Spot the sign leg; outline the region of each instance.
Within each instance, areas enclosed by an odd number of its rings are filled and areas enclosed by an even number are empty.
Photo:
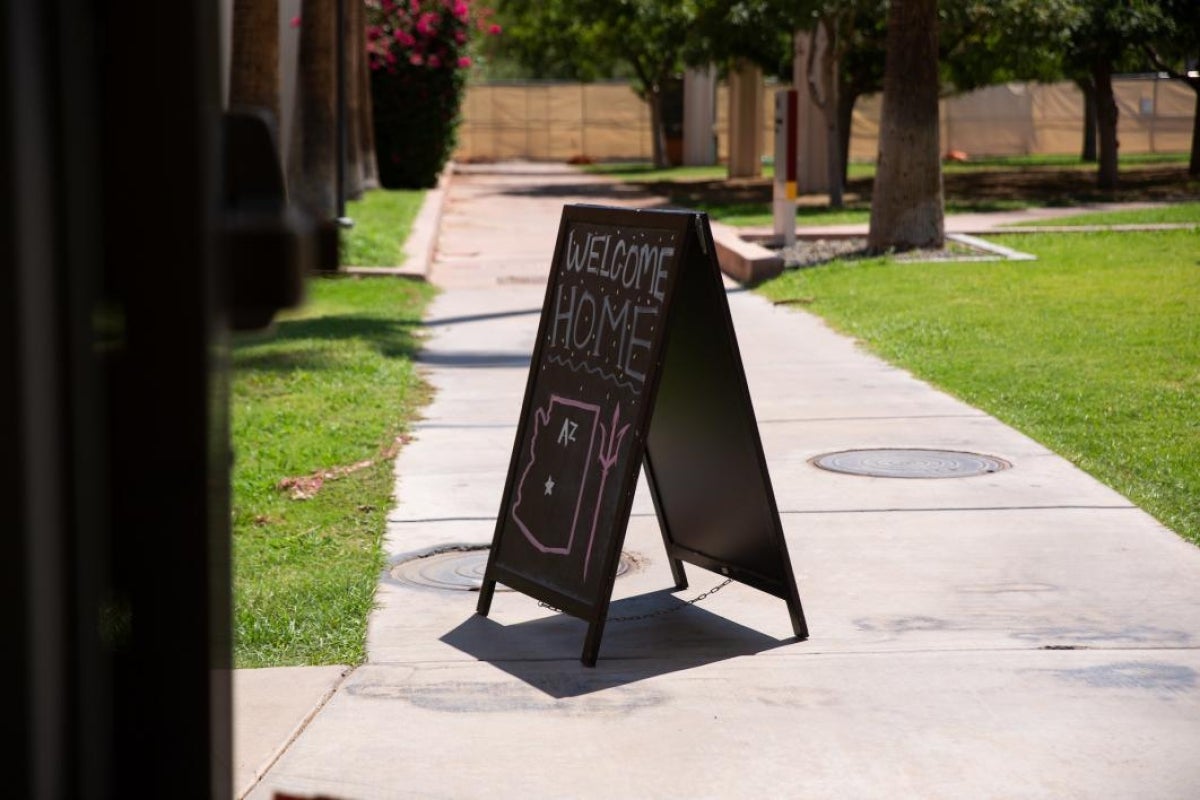
[[[688,582],[682,560],[671,556],[672,543],[665,516],[658,501],[657,489],[652,487],[652,497],[655,502],[655,507],[659,522],[659,526],[675,586],[675,591],[682,591],[688,588]],[[646,473],[651,486],[655,487],[653,480],[653,474],[649,467],[649,459],[647,455],[646,461],[647,465]]]
[[[675,586],[675,591],[682,591],[687,589],[689,585],[681,559],[669,558],[670,566]]]
[[[489,612],[495,589],[496,581],[485,579],[481,585],[478,603],[477,604],[477,613],[483,616],[487,616]]]
[[[794,633],[798,640],[806,640],[809,634],[805,618],[798,595],[793,593],[787,600],[787,604],[791,620]]]
[[[598,619],[590,622],[581,657],[581,661],[584,666],[594,668],[597,662],[600,643],[606,620],[603,616]]]

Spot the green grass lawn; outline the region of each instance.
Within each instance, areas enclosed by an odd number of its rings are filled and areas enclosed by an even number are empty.
[[[282,314],[269,332],[239,337],[234,343],[232,396],[235,661],[237,667],[357,663],[363,658],[366,620],[383,562],[381,542],[393,486],[392,463],[398,440],[427,394],[410,361],[418,346],[418,322],[432,291],[426,284],[401,279],[340,277],[310,280],[307,301],[301,310]],[[280,482],[306,477],[296,490],[312,496],[298,500]]]
[[[1021,225],[1050,226],[1074,226],[1097,225],[1190,223],[1200,225],[1200,202],[1186,202],[1176,204],[1162,205],[1146,209],[1098,212],[1093,212],[1026,223]]]
[[[1200,313],[1200,231],[1005,235],[1004,244],[1039,256],[1035,262],[945,263],[899,263],[886,259],[841,262],[787,273],[759,289],[773,300],[805,299],[806,307],[886,358],[1035,438],[1119,491],[1190,541],[1200,542]]]
[[[404,262],[403,245],[425,198],[425,190],[390,190],[378,189],[366,192],[361,200],[346,202],[346,214],[355,221],[353,227],[342,230],[340,263],[347,266],[394,267]]]

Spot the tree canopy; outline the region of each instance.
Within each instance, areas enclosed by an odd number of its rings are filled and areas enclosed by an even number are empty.
[[[837,60],[838,129],[844,161],[853,105],[859,96],[880,91],[884,80],[887,0],[568,0],[499,0],[497,11],[507,33],[496,43],[495,64],[509,64],[509,77],[591,80],[604,77],[626,77],[654,111],[664,84],[689,65],[715,64],[723,68],[738,60],[750,60],[779,78],[791,78],[792,32],[822,25],[834,35]],[[1116,181],[1116,108],[1110,81],[1117,70],[1160,69],[1186,81],[1197,93],[1200,116],[1200,77],[1188,76],[1189,60],[1200,54],[1200,4],[1194,0],[942,0],[937,5],[939,92],[962,91],[1009,80],[1076,80],[1096,109],[1100,134],[1099,185],[1112,187]],[[1200,171],[1200,137],[1193,137],[1192,172]]]
[[[1194,115],[1190,157],[1188,171],[1191,176],[1200,176],[1200,71],[1200,23],[1200,3],[1195,0],[1160,0],[1159,4],[1163,17],[1160,24],[1144,45],[1146,52],[1155,68],[1188,85],[1197,94]]]

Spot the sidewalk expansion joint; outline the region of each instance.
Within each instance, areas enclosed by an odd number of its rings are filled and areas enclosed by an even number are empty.
[[[465,424],[449,423],[424,423],[416,422],[409,427],[413,430],[468,430],[491,429],[510,429],[515,431],[517,426],[515,422],[507,423],[469,423]]]
[[[775,657],[801,658],[823,656],[862,656],[931,655],[987,653],[1038,653],[1077,652],[1100,653],[1115,652],[1120,653],[1143,652],[1200,652],[1200,645],[1056,645],[1051,644],[1031,646],[997,646],[908,648],[904,649],[884,648],[874,648],[834,649],[814,650],[806,648],[802,650],[786,650],[778,649],[758,654],[758,657]],[[811,636],[806,642],[796,642],[796,644],[813,644]]]
[[[248,787],[237,796],[237,800],[242,800],[251,794],[280,759],[305,730],[321,710],[327,705],[334,695],[346,682],[356,668],[350,667],[344,671],[340,678],[324,693],[298,723],[284,740],[271,754],[260,767],[256,769],[252,781]]]
[[[496,519],[495,515],[483,516],[443,517],[412,518],[388,517],[386,522],[400,525],[419,524],[456,523],[461,522],[485,522],[494,524]],[[655,518],[656,514],[652,512],[632,512],[629,518]]]
[[[402,524],[421,524],[444,523],[467,522],[495,522],[495,516],[460,516],[456,517],[439,517],[406,519],[408,518],[396,518],[390,517],[386,520],[391,523]]]
[[[758,425],[790,423],[831,422],[861,421],[915,420],[920,419],[986,419],[990,416],[983,412],[973,413],[934,414],[922,415],[877,415],[834,417],[805,417],[770,419],[758,419]]]
[[[1200,645],[1105,645],[1059,646],[1054,645],[1018,646],[934,647],[897,649],[891,648],[811,649],[813,638],[801,641],[789,637],[779,640],[779,645],[751,655],[755,659],[772,658],[800,658],[858,656],[902,656],[951,655],[985,653],[1028,653],[1085,652],[1094,653],[1117,652],[1123,653],[1138,652],[1200,652]],[[544,664],[561,663],[578,666],[578,657],[571,655],[564,656],[483,658],[468,660],[444,659],[402,659],[370,661],[363,666],[380,667],[458,667],[480,663],[497,664]],[[687,655],[674,656],[665,654],[630,655],[607,656],[603,660],[607,667],[614,668],[623,663],[690,661]]]
[[[1004,512],[1070,510],[1111,510],[1118,511],[1139,510],[1138,506],[1132,504],[1124,505],[1066,505],[1026,506],[982,506],[960,507],[923,507],[909,508],[897,507],[875,508],[864,508],[779,510],[780,515],[860,514],[879,513],[919,513],[942,512]]]

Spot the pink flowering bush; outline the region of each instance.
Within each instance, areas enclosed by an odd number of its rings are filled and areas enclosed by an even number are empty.
[[[491,10],[474,8],[469,0],[365,0],[367,8],[366,48],[370,67],[377,157],[381,183],[388,188],[417,188],[433,186],[455,147],[462,95],[471,61],[469,46],[474,33],[499,34],[499,26],[490,23]]]

